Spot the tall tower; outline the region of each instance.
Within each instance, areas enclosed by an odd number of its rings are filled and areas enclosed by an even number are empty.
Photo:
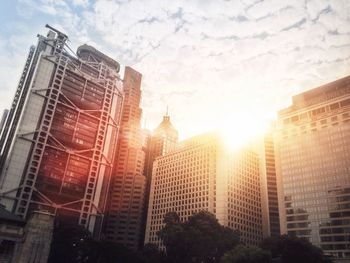
[[[37,47],[31,47],[15,96],[0,138],[1,155],[0,162],[0,201],[9,210],[24,218],[28,217],[32,211],[46,211],[56,216],[58,220],[84,225],[98,237],[107,200],[105,195],[111,176],[111,167],[114,159],[115,143],[118,131],[118,122],[122,101],[121,94],[118,89],[120,84],[118,73],[120,67],[118,63],[92,47],[85,45],[78,48],[77,55],[72,54],[66,47],[67,36],[48,26],[50,30],[46,37],[40,35]]]
[[[153,163],[156,157],[164,155],[174,150],[175,150],[178,140],[178,133],[170,121],[170,117],[167,112],[162,121],[158,126],[153,132],[151,136],[149,136],[146,149],[145,172],[144,172],[147,179],[150,184],[150,180],[152,173]]]
[[[175,150],[178,140],[178,133],[177,131],[171,123],[169,114],[167,112],[162,121],[154,131],[153,135],[155,147],[157,149],[153,149],[160,155],[164,155],[170,152],[171,151]]]
[[[256,153],[247,149],[243,149],[236,152],[229,151],[218,136],[211,134],[206,134],[192,138],[180,143],[176,150],[157,158],[154,163],[153,169],[145,238],[145,243],[154,243],[161,246],[161,242],[157,236],[157,232],[164,226],[163,218],[166,213],[173,211],[177,212],[182,220],[187,220],[189,216],[202,210],[212,212],[222,225],[239,230],[242,242],[249,245],[257,245],[262,239],[262,220],[260,186],[259,159]]]
[[[331,255],[339,259],[350,260],[350,112],[350,76],[297,95],[293,97],[293,105],[279,112],[276,135],[276,155],[278,187],[280,204],[281,232],[306,238],[314,244],[322,248],[326,254]]]
[[[142,243],[144,240],[144,236],[146,225],[148,205],[150,192],[150,188],[152,176],[153,163],[156,158],[164,155],[170,152],[175,150],[178,140],[178,133],[170,121],[170,117],[167,110],[166,114],[163,118],[162,122],[158,126],[153,132],[154,133],[148,136],[147,145],[145,151],[145,161],[144,172],[146,179],[145,202],[143,217],[143,227]]]
[[[261,183],[261,195],[263,218],[263,228],[264,236],[280,236],[280,228],[279,211],[278,202],[277,183],[276,174],[275,155],[274,146],[273,131],[272,126],[270,131],[253,143],[256,149],[259,156],[260,173]]]
[[[143,173],[145,154],[143,150],[143,144],[142,133],[140,125],[142,111],[140,107],[141,91],[141,81],[142,75],[130,67],[126,67],[124,78],[124,93],[125,95],[123,104],[120,131],[118,142],[116,158],[114,164],[113,181],[110,190],[110,196],[107,225],[105,231],[107,240],[120,244],[135,250],[139,247],[141,233],[142,217],[146,179]]]

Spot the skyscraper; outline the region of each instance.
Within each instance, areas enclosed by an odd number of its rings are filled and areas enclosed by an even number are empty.
[[[147,189],[146,193],[147,197],[148,202],[148,196],[149,192],[152,173],[153,163],[156,158],[164,155],[170,152],[175,150],[178,142],[178,133],[170,121],[170,117],[167,112],[162,121],[149,137],[148,135],[147,146],[145,152],[146,152],[145,165],[144,173],[147,179]]]
[[[309,239],[313,244],[322,248],[326,254],[332,255],[340,259],[350,259],[350,76],[297,95],[293,97],[293,105],[279,112],[276,135],[276,157],[279,191],[281,226],[282,232]]]
[[[259,156],[260,173],[261,183],[261,195],[263,219],[263,228],[264,236],[280,236],[280,228],[279,211],[278,204],[277,181],[276,174],[275,159],[274,142],[272,128],[271,130],[254,142],[254,148],[256,149]]]
[[[144,197],[146,181],[143,171],[145,154],[143,150],[143,144],[142,133],[140,125],[142,111],[140,107],[141,91],[141,81],[142,75],[130,67],[126,67],[124,81],[124,98],[118,142],[116,158],[114,164],[113,179],[109,194],[110,194],[107,224],[105,228],[105,232],[107,240],[120,244],[135,250],[139,247],[140,243],[142,224],[142,215],[144,204]]]
[[[154,163],[153,170],[146,231],[145,243],[154,243],[162,246],[156,234],[163,226],[163,220],[165,213],[173,211],[177,212],[182,220],[187,220],[189,216],[202,210],[208,211],[214,214],[222,225],[239,230],[242,242],[251,245],[257,245],[262,239],[262,219],[260,189],[259,160],[257,154],[249,150],[242,150],[235,152],[229,152],[219,138],[211,133],[192,138],[181,143],[176,150],[157,158]]]
[[[121,88],[118,72],[120,67],[119,63],[90,46],[84,45],[78,48],[77,55],[72,53],[66,44],[67,39],[66,35],[48,26],[50,30],[46,37],[40,35],[37,47],[31,47],[14,99],[1,135],[0,184],[1,202],[9,210],[24,218],[28,217],[32,210],[46,211],[54,215],[62,221],[84,225],[98,237],[106,205],[106,194],[109,184],[114,156],[122,98],[118,88]]]
[[[147,143],[145,150],[145,160],[144,173],[146,177],[145,203],[143,217],[143,236],[142,243],[144,240],[144,236],[146,225],[148,205],[149,201],[150,189],[152,175],[153,163],[156,158],[164,155],[170,152],[175,150],[178,140],[178,133],[170,121],[170,117],[167,112],[162,121],[154,131],[148,136]]]

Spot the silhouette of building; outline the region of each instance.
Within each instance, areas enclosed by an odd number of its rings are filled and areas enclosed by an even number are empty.
[[[49,26],[48,36],[39,36],[37,47],[31,48],[0,138],[1,157],[0,162],[0,202],[17,215],[27,219],[33,211],[46,211],[56,216],[59,220],[83,225],[99,238],[101,225],[106,206],[106,196],[111,175],[118,129],[118,122],[122,101],[122,94],[118,91],[122,84],[119,80],[119,63],[90,46],[84,45],[79,47],[76,56],[67,46],[67,36]]]
[[[242,243],[249,245],[258,245],[263,236],[262,229],[262,216],[260,188],[259,157],[254,151],[242,149],[235,152],[228,151],[219,137],[213,134],[207,134],[192,138],[180,143],[176,150],[157,158],[153,165],[153,169],[145,238],[145,243],[154,243],[161,246],[161,242],[157,236],[157,232],[164,226],[163,219],[167,212],[176,211],[179,215],[181,220],[187,220],[189,216],[202,210],[208,211],[214,214],[222,225],[239,230]]]
[[[105,228],[105,234],[107,240],[127,247],[134,250],[138,249],[142,235],[142,216],[144,204],[144,198],[146,183],[146,179],[143,173],[145,154],[143,148],[143,144],[142,131],[140,125],[142,111],[140,107],[141,91],[141,81],[142,75],[130,67],[126,67],[124,81],[124,98],[121,119],[116,158],[114,163],[113,180],[110,188],[109,207],[107,217],[107,224]]]
[[[279,112],[276,135],[276,157],[280,215],[281,219],[281,232],[306,238],[314,244],[322,248],[326,254],[331,255],[339,259],[350,259],[350,146],[350,76],[349,76],[317,88],[304,92],[293,97],[293,105]]]

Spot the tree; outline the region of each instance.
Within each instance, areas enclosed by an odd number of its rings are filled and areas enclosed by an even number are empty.
[[[53,235],[53,239],[49,256],[48,263],[53,263],[70,262],[74,263],[89,262],[91,253],[91,249],[93,242],[90,232],[85,229],[84,227],[76,225],[67,225],[55,227]]]
[[[240,245],[235,248],[226,253],[225,253],[220,262],[221,263],[270,263],[271,261],[271,255],[269,252],[257,247],[246,247],[242,245]]]
[[[141,252],[140,259],[140,263],[162,263],[164,262],[165,263],[165,254],[161,251],[158,248],[155,244],[153,244],[147,243],[149,244],[145,244]]]
[[[282,263],[292,263],[296,262],[301,263],[328,263],[332,261],[324,255],[321,249],[311,244],[308,240],[301,238],[296,237],[292,237],[285,235],[277,237],[273,237],[265,239],[261,244],[260,247],[271,252],[273,258],[280,258]]]
[[[170,262],[201,262],[205,263],[218,262],[224,253],[229,249],[231,249],[237,245],[239,241],[239,236],[237,232],[229,228],[220,225],[218,221],[213,214],[205,211],[202,211],[189,217],[188,221],[182,223],[179,218],[179,216],[174,212],[166,214],[164,219],[165,227],[158,232],[158,237],[162,240],[166,250],[167,257]]]
[[[178,215],[176,212],[168,212],[164,217],[163,221],[165,225],[157,234],[160,239],[162,240],[164,245],[166,249],[167,258],[169,262],[186,262],[188,259],[187,247],[187,243],[188,243],[186,234],[184,229],[184,225],[182,224]]]

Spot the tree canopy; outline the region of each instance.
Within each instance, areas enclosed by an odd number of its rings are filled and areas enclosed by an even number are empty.
[[[83,226],[73,225],[66,225],[62,226],[55,227],[53,235],[53,240],[51,244],[51,248],[48,263],[75,262],[88,262],[90,255],[91,251],[90,251],[93,241],[90,232],[86,230]]]
[[[189,217],[188,221],[184,222],[181,222],[179,216],[174,212],[167,213],[164,219],[165,227],[158,232],[158,236],[163,242],[166,249],[167,257],[171,262],[202,262],[204,263],[219,262],[223,254],[228,250],[236,246],[239,242],[239,236],[237,232],[229,228],[220,225],[218,221],[213,214],[205,211],[202,211]]]
[[[332,261],[324,255],[321,249],[311,244],[308,240],[301,238],[284,235],[276,237],[271,237],[264,240],[263,241],[260,246],[261,248],[270,252],[273,258],[280,258],[281,263],[292,263],[296,262],[301,263],[328,263]]]
[[[226,253],[225,253],[220,262],[221,263],[270,263],[272,259],[271,258],[271,254],[267,251],[260,248],[254,247],[246,247],[242,245],[238,245],[238,246]]]

